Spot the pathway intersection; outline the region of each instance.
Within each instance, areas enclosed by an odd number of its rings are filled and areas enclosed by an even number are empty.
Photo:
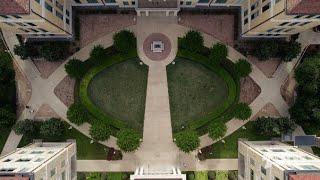
[[[177,38],[182,36],[190,29],[186,27],[178,25],[176,17],[137,17],[137,24],[127,28],[135,33],[137,37],[138,50],[138,54],[143,63],[147,64],[149,68],[143,137],[143,141],[140,148],[134,153],[124,153],[123,160],[110,162],[103,160],[79,160],[77,165],[78,171],[133,171],[140,166],[147,168],[156,170],[161,167],[166,167],[169,169],[173,166],[182,168],[181,170],[237,170],[237,159],[213,159],[204,161],[200,161],[195,157],[196,152],[186,154],[178,150],[173,141],[172,135],[167,78],[166,69],[166,65],[170,63],[174,60],[177,50]],[[31,61],[24,61],[14,54],[14,61],[24,73],[32,84],[32,95],[28,105],[35,109],[35,113],[29,113],[26,109],[18,119],[21,120],[28,118],[33,118],[39,108],[43,104],[49,104],[59,116],[85,135],[89,137],[90,124],[86,123],[80,126],[71,123],[66,119],[67,106],[62,103],[54,93],[54,89],[67,75],[63,67],[67,61],[60,65],[58,69],[50,75],[49,79],[42,79],[39,72],[35,66]],[[283,99],[280,92],[280,88],[286,79],[289,73],[298,59],[290,63],[282,64],[277,70],[273,78],[268,78],[252,63],[253,72],[249,75],[261,88],[261,93],[250,105],[254,116],[265,105],[269,102],[273,104],[282,116],[288,116],[288,106]],[[151,61],[145,54],[143,50],[143,42],[151,33],[161,33],[169,37],[172,49],[167,57],[161,61]],[[70,57],[69,60],[73,58],[84,60],[88,58],[91,49],[96,45],[100,44],[105,47],[111,47],[113,32],[89,44]],[[21,140],[21,136],[17,135],[12,131],[9,136],[2,152],[4,154],[15,150]],[[3,29],[4,38],[12,52],[15,44],[18,44],[18,40],[14,34],[9,30]],[[249,121],[242,121],[235,119],[231,119],[227,124],[228,129],[226,136],[231,134]],[[246,58],[230,46],[229,48],[229,58],[234,62],[241,58]],[[206,46],[210,47],[214,43],[218,41],[208,34],[203,33]],[[214,143],[207,135],[201,136],[201,148]],[[111,137],[109,140],[101,143],[108,146],[117,148],[115,137]],[[300,40],[305,48],[309,39],[314,37],[310,35],[301,35]],[[313,40],[317,42],[320,42],[320,40]],[[303,134],[302,130],[299,134]]]

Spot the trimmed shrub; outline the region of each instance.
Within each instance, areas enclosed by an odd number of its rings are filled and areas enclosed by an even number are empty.
[[[123,129],[119,131],[118,135],[117,144],[122,151],[127,152],[131,152],[137,150],[140,145],[140,138],[139,136],[134,130],[130,129]]]
[[[85,107],[80,103],[75,102],[77,103],[72,104],[69,108],[67,112],[67,118],[72,122],[78,125],[79,125],[87,121],[89,121],[90,117],[90,116]]]
[[[301,50],[301,45],[300,43],[293,41],[291,41],[287,43],[282,47],[281,54],[281,59],[286,62],[288,62],[295,58],[300,54]]]
[[[245,77],[249,75],[252,71],[251,65],[248,61],[244,59],[241,59],[237,61],[235,65],[237,72],[238,76],[241,77]]]
[[[188,178],[186,179],[191,180],[195,180],[195,174],[193,173],[189,173],[188,176]]]
[[[93,139],[97,141],[103,141],[109,139],[111,134],[111,130],[109,126],[105,124],[101,123],[95,123],[91,126],[90,130],[90,134]]]
[[[262,41],[258,43],[254,46],[256,47],[253,52],[253,55],[257,57],[259,60],[263,60],[263,61],[268,59],[272,57],[275,57],[278,51],[278,46],[277,42],[273,41]]]
[[[235,118],[242,119],[240,120],[245,120],[249,119],[252,113],[252,111],[248,104],[244,103],[238,103],[235,108],[235,115],[234,113]]]
[[[117,51],[123,54],[125,54],[129,53],[132,49],[136,48],[136,38],[133,32],[127,30],[123,30],[119,32],[115,34],[114,33],[113,40],[113,45]]]
[[[4,108],[0,108],[0,127],[9,127],[13,125],[15,123],[16,119],[16,115],[8,110]]]
[[[17,123],[13,126],[13,130],[14,130],[16,134],[20,135],[24,135],[30,138],[36,137],[39,133],[40,126],[42,122],[27,119],[25,120],[17,121]]]
[[[190,130],[186,130],[176,134],[175,138],[175,142],[179,149],[184,152],[188,153],[192,151],[197,149],[198,148],[200,144],[200,140],[198,134],[194,131]]]
[[[212,64],[218,64],[222,62],[223,61],[225,61],[228,55],[228,50],[227,46],[221,43],[218,43],[214,44],[210,50],[210,53],[209,58]]]
[[[219,121],[215,121],[209,125],[208,131],[209,137],[213,140],[215,140],[219,138],[224,136],[227,130],[227,126],[223,122]]]
[[[228,173],[228,180],[238,180],[238,171],[234,171],[233,169],[233,171],[229,170]]]
[[[52,118],[48,120],[43,122],[40,127],[40,135],[46,139],[53,140],[57,140],[64,136],[65,134],[65,127],[63,123],[60,119],[54,118]]]
[[[216,172],[214,171],[208,171],[208,179],[211,180],[215,180],[216,178]]]
[[[40,55],[45,59],[48,61],[57,61],[62,60],[65,56],[67,51],[67,47],[65,42],[46,42],[45,44],[40,47]]]
[[[104,47],[101,45],[95,45],[93,49],[91,50],[90,54],[90,58],[95,61],[99,62],[104,60],[106,56],[106,53]]]
[[[66,64],[65,65],[65,69],[68,74],[70,77],[79,79],[86,73],[87,69],[87,68],[84,62],[81,61],[77,59],[72,59]]]
[[[181,38],[179,43],[180,47],[188,51],[196,53],[200,53],[202,50],[204,46],[204,40],[200,32],[192,30],[191,30],[187,32],[183,38]]]

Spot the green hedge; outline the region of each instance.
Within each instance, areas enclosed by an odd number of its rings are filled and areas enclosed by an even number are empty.
[[[207,125],[213,120],[217,120],[225,122],[233,118],[233,106],[238,102],[240,90],[240,82],[235,68],[234,63],[229,60],[224,61],[220,64],[214,65],[211,64],[208,57],[203,55],[194,53],[181,49],[179,49],[177,55],[179,57],[191,60],[199,63],[203,65],[217,74],[225,81],[228,87],[228,92],[229,90],[228,96],[224,103],[219,106],[205,117],[191,122],[186,126],[191,129],[196,130],[201,134],[205,133],[207,130]]]
[[[118,119],[113,118],[112,116],[107,114],[103,112],[97,107],[96,107],[90,99],[87,91],[89,84],[93,77],[100,72],[106,68],[129,59],[137,57],[137,53],[136,50],[133,50],[127,54],[117,54],[111,55],[103,62],[94,66],[85,74],[80,83],[79,92],[80,101],[87,109],[96,119],[106,123],[115,128],[118,130],[128,127],[126,123]]]

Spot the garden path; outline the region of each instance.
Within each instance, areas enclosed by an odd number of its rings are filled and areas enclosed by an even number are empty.
[[[134,31],[137,35],[138,43],[142,42],[142,38],[152,32],[160,32],[169,36],[173,47],[171,55],[164,61],[155,65],[154,61],[151,62],[146,60],[140,46],[138,46],[139,56],[150,68],[148,83],[148,91],[146,105],[146,117],[145,126],[150,128],[144,130],[144,141],[140,149],[135,153],[124,154],[123,160],[111,163],[106,161],[91,161],[79,160],[79,170],[86,171],[132,171],[132,169],[145,163],[149,164],[157,160],[162,159],[159,163],[169,164],[179,166],[184,170],[220,169],[227,170],[237,169],[237,159],[214,159],[199,162],[195,157],[196,151],[190,154],[186,154],[178,151],[172,141],[170,115],[167,90],[166,76],[164,64],[171,62],[177,50],[177,42],[172,42],[173,37],[181,36],[190,29],[176,24],[174,20],[152,18],[152,20],[144,17],[142,24],[128,27],[127,29]],[[28,104],[35,112],[30,114],[26,108],[19,119],[33,118],[39,107],[45,103],[50,105],[56,112],[60,116],[67,121],[66,116],[67,108],[55,95],[53,91],[56,86],[67,75],[64,69],[64,65],[67,61],[63,64],[46,80],[42,79],[39,72],[31,61],[23,61],[19,57],[14,55],[14,60],[26,75],[32,86],[32,95]],[[288,107],[280,95],[280,87],[298,59],[295,59],[293,62],[280,65],[273,78],[268,79],[264,75],[256,66],[252,64],[253,71],[250,75],[255,82],[260,86],[262,90],[260,95],[250,104],[253,110],[253,114],[256,114],[266,103],[271,102],[276,107],[280,114],[284,116],[288,115]],[[113,32],[89,44],[73,55],[68,59],[77,58],[83,60],[88,59],[90,50],[96,45],[100,44],[106,47],[112,46],[112,38]],[[3,150],[2,155],[15,150],[22,137],[11,132]],[[305,48],[310,41],[314,44],[320,44],[320,38],[313,33],[308,35],[307,32],[301,34],[298,40]],[[13,52],[13,46],[19,43],[15,35],[10,29],[3,29],[4,38],[8,45],[11,52]],[[227,123],[228,129],[227,136],[248,122],[233,119]],[[74,127],[90,138],[89,131],[90,125],[86,123],[84,125],[78,126],[69,122]],[[229,58],[234,61],[245,57],[229,46]],[[206,46],[211,46],[213,42],[218,42],[214,38],[207,34],[203,33]],[[201,147],[214,143],[205,135],[201,137]],[[109,141],[100,143],[116,148],[116,140],[113,136]],[[157,111],[158,105],[165,105],[163,111]],[[161,150],[161,154],[154,152],[154,148]],[[161,104],[155,104],[154,98]],[[155,122],[160,119],[161,123]],[[157,127],[156,132],[153,127]],[[161,144],[166,144],[162,148]],[[157,116],[157,118],[152,117]]]

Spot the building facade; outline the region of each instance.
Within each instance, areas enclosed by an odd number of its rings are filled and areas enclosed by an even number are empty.
[[[304,151],[298,148],[284,144],[280,142],[272,141],[250,141],[240,140],[238,143],[238,179],[241,180],[297,180],[316,179],[320,179],[320,158],[310,153]]]
[[[0,157],[0,179],[21,180],[21,179],[26,180],[77,180],[76,165],[76,143],[74,142],[54,143],[38,142],[29,145],[25,147],[17,149],[17,150],[7,155]]]
[[[73,34],[72,29],[72,7],[91,7],[98,8],[111,7],[123,9],[128,9],[137,11],[137,16],[148,16],[152,13],[162,13],[166,16],[177,16],[180,9],[195,8],[201,9],[204,8],[211,8],[222,7],[226,9],[230,7],[240,7],[241,11],[241,31],[240,33],[242,37],[287,37],[320,25],[320,1],[316,0],[8,0],[4,1],[0,1],[0,28],[10,28],[20,34],[26,35],[27,37],[34,38],[39,37],[43,38],[48,37],[71,38]]]

